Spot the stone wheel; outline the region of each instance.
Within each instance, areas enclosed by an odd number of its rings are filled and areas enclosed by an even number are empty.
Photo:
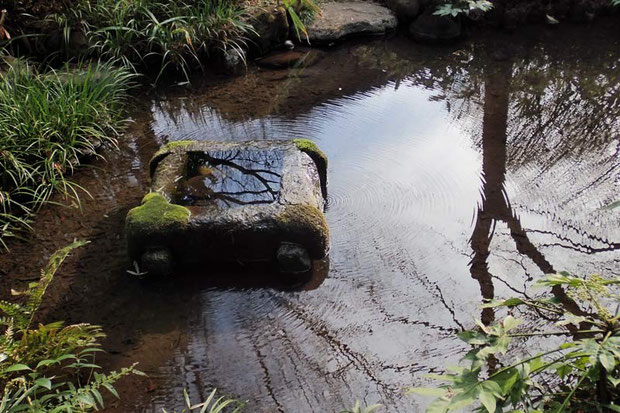
[[[161,277],[172,275],[174,268],[174,261],[172,253],[169,249],[165,247],[155,248],[145,251],[141,256],[141,269],[147,272],[150,276]]]
[[[276,257],[280,272],[287,274],[304,274],[309,273],[312,269],[312,262],[308,250],[303,246],[299,244],[287,242],[282,242],[277,251]]]

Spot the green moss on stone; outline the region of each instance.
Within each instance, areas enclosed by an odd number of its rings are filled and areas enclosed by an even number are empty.
[[[186,207],[169,203],[165,197],[157,193],[149,193],[143,199],[141,205],[129,211],[126,220],[126,227],[127,235],[130,241],[135,238],[140,238],[148,236],[152,234],[160,234],[177,230],[184,227],[189,221],[191,213]]]
[[[315,162],[319,167],[324,166],[327,170],[328,163],[328,159],[325,153],[312,141],[308,139],[293,139],[293,143],[297,146],[297,148],[303,152],[307,153]],[[323,165],[318,165],[317,158],[320,159]]]
[[[314,162],[317,168],[321,183],[321,188],[324,199],[327,197],[327,175],[328,159],[325,153],[319,149],[319,148],[313,141],[306,139],[293,139],[292,141],[297,147],[301,151],[307,154]]]
[[[310,253],[313,258],[322,258],[326,254],[329,247],[329,227],[323,213],[317,208],[313,206],[304,204],[286,205],[283,212],[278,215],[278,218],[285,227],[289,228],[293,228],[297,227],[304,236],[309,241],[307,245]]]
[[[181,147],[185,147],[193,144],[197,142],[193,140],[182,140],[170,142],[162,146],[152,157],[150,161],[150,171],[152,176],[159,162],[175,149]]]

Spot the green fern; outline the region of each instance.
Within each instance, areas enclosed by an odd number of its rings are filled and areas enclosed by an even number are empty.
[[[43,298],[58,269],[70,253],[76,248],[83,246],[87,242],[77,241],[52,255],[47,265],[42,271],[40,281],[31,284],[25,292],[13,292],[14,296],[25,297],[25,303],[21,304],[5,301],[0,302],[0,372],[0,385],[3,389],[0,395],[0,413],[24,412],[86,412],[96,410],[103,407],[102,388],[119,397],[112,385],[119,379],[129,374],[144,374],[135,369],[135,365],[106,375],[95,371],[101,368],[94,363],[96,353],[101,352],[99,340],[105,336],[99,326],[87,324],[74,324],[66,326],[60,321],[32,326],[34,318],[41,304]],[[72,379],[79,377],[82,370],[90,371],[88,382],[75,384]]]

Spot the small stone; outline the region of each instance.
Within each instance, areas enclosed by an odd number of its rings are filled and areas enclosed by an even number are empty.
[[[404,22],[409,22],[413,20],[419,14],[420,8],[420,0],[387,0],[386,3],[387,7],[391,9],[396,15],[399,21]]]
[[[279,266],[282,272],[289,273],[304,273],[309,272],[312,268],[312,263],[307,250],[298,244],[288,243],[283,243],[277,251],[277,258]]]
[[[267,52],[277,45],[282,43],[287,39],[289,32],[289,25],[286,11],[281,7],[273,8],[258,8],[249,19],[254,29],[254,34],[250,36],[249,46],[253,48],[253,54],[262,54]]]
[[[258,66],[276,69],[295,67],[308,67],[317,62],[321,55],[320,51],[307,49],[297,49],[295,50],[290,50],[274,52],[269,54],[262,58],[257,60],[256,63]]]
[[[141,258],[141,269],[149,274],[149,276],[159,277],[172,275],[173,269],[173,258],[169,249],[153,249],[145,252]]]
[[[461,35],[461,22],[448,16],[440,16],[428,13],[426,13],[419,16],[409,27],[409,31],[415,40],[428,43],[442,43],[457,40]]]
[[[228,49],[223,52],[222,61],[222,68],[226,73],[231,74],[239,74],[243,72],[245,68],[245,61],[246,57],[244,52],[237,49],[233,50]]]

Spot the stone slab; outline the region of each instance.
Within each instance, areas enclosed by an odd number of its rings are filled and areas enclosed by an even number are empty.
[[[383,34],[396,28],[398,23],[397,19],[393,12],[386,7],[375,3],[361,2],[350,2],[327,2],[321,4],[321,15],[317,16],[313,22],[307,27],[309,37],[311,42],[324,43],[337,41],[345,37],[357,35],[372,35]]]

